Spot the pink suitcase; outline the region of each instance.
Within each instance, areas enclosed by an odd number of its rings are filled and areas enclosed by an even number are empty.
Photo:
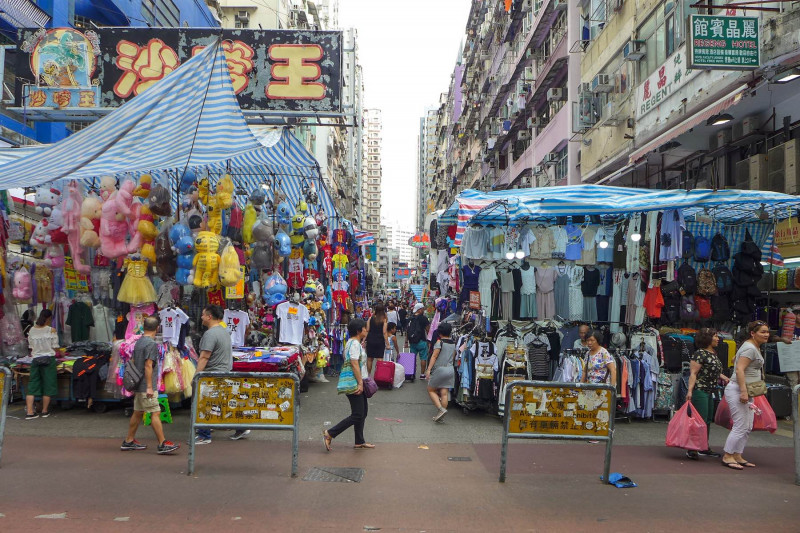
[[[393,388],[394,383],[395,363],[388,361],[376,361],[376,369],[374,375],[374,380],[379,387],[389,389]]]
[[[416,370],[416,355],[413,353],[400,353],[397,359],[397,363],[403,366],[405,370],[405,376],[406,380],[412,382],[415,380]]]

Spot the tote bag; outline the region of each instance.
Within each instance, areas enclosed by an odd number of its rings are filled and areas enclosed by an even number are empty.
[[[345,349],[345,354],[344,361],[337,386],[337,390],[338,394],[352,394],[356,392],[358,388],[358,384],[354,376],[353,370],[349,354],[350,343],[354,341],[352,339],[347,342]]]

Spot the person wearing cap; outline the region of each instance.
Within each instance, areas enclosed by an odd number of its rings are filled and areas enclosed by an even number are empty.
[[[428,346],[427,335],[430,327],[430,323],[428,319],[424,314],[424,307],[421,303],[417,303],[413,308],[412,315],[408,328],[408,341],[411,352],[418,356],[420,361],[420,379],[425,379],[427,367],[428,353]]]

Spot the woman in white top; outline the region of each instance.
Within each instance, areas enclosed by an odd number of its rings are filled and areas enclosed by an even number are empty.
[[[35,397],[42,396],[42,410],[41,415],[44,419],[50,415],[49,406],[52,397],[57,395],[57,366],[55,358],[55,350],[59,345],[58,337],[55,329],[51,327],[52,319],[52,310],[45,309],[40,312],[35,324],[28,333],[28,342],[33,360],[31,365],[26,397],[26,420],[34,419],[39,417],[34,408]]]
[[[398,313],[394,304],[390,303],[388,307],[387,314],[387,323],[399,324],[399,320]]]

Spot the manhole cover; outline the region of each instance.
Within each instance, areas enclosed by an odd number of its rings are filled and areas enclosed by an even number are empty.
[[[364,470],[360,468],[330,467],[312,467],[303,479],[305,481],[337,482],[346,483],[359,483],[363,478]]]
[[[460,461],[464,462],[467,461],[471,461],[471,457],[453,456],[455,457],[447,457],[448,461],[456,461],[456,462]]]

